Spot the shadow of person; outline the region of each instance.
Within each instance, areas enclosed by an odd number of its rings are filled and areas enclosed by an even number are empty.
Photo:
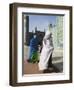
[[[61,71],[54,65],[53,65],[47,69],[43,70],[43,73],[59,73]]]

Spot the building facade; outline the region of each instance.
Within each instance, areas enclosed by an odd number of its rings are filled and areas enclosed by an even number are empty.
[[[56,25],[49,25],[49,29],[52,33],[53,37],[53,44],[55,48],[63,48],[63,29],[64,31],[63,26],[63,16],[57,16],[56,19]]]

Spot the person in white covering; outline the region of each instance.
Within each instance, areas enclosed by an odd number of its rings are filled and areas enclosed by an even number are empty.
[[[54,49],[53,45],[52,34],[49,30],[47,30],[43,39],[43,46],[40,56],[40,60],[38,66],[39,66],[39,70],[45,70],[49,69],[50,66],[51,68],[52,64],[52,54]]]

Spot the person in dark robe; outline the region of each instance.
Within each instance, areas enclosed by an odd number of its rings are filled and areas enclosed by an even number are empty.
[[[37,53],[38,49],[38,39],[36,35],[34,35],[32,39],[30,41],[30,45],[29,58],[29,62],[33,62],[34,63],[38,61],[38,51]]]

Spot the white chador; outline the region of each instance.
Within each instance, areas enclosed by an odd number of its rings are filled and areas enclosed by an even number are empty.
[[[43,47],[41,52],[40,59],[38,66],[39,66],[39,70],[43,70],[48,69],[48,63],[50,56],[53,52],[54,47],[53,46],[52,37],[52,33],[48,30],[47,30],[43,39]]]

